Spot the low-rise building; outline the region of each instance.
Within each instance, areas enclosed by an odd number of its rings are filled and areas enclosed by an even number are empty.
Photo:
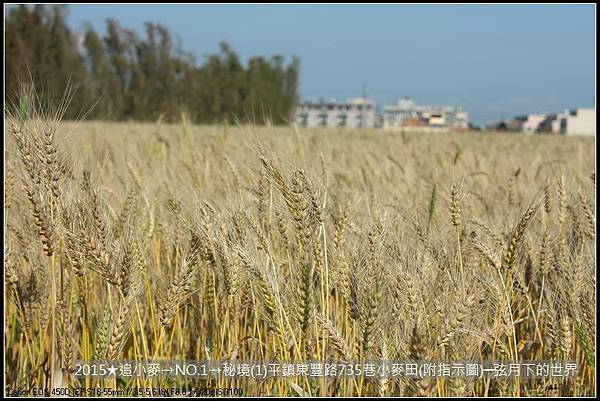
[[[541,132],[542,124],[547,120],[548,116],[547,114],[529,114],[523,124],[522,128],[524,133],[530,133]]]
[[[557,114],[547,114],[549,113],[523,115],[494,124],[488,126],[488,130],[496,130],[513,132],[534,133],[555,133],[567,135],[595,135],[596,123],[596,116],[595,109],[589,108],[580,108],[567,111]]]
[[[365,98],[354,98],[343,102],[339,102],[334,99],[324,100],[319,100],[309,99],[300,103],[297,107],[295,117],[296,123],[302,127],[334,127],[357,128],[371,128],[375,127],[376,121],[376,115],[375,104],[371,99]]]
[[[468,114],[462,108],[450,106],[441,106],[417,105],[409,96],[401,99],[394,105],[389,105],[384,107],[384,120],[383,127],[389,129],[407,127],[415,128],[447,131],[452,130],[460,131],[469,129],[469,123]]]
[[[582,135],[595,136],[596,130],[596,111],[592,108],[580,108],[572,110],[567,110],[563,113],[558,114],[551,124],[552,132],[568,135]]]

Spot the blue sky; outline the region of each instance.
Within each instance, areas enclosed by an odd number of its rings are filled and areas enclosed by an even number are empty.
[[[503,5],[483,6],[461,5],[447,6],[431,5],[94,5],[70,5],[68,22],[77,30],[87,22],[104,33],[104,20],[113,17],[125,26],[142,32],[144,20],[163,23],[179,36],[183,48],[192,52],[201,60],[205,54],[216,52],[220,41],[227,40],[244,60],[253,55],[283,54],[288,57],[295,55],[301,58],[300,96],[346,98],[360,95],[364,84],[379,107],[396,101],[399,97],[410,96],[418,103],[463,105],[475,123],[482,124],[524,113],[561,111],[566,108],[595,107],[595,5]]]

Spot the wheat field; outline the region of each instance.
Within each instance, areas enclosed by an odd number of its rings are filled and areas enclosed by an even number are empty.
[[[333,379],[301,377],[254,380],[220,377],[201,382],[206,387],[242,387],[244,395],[383,396],[591,396],[595,394],[595,161],[594,138],[483,133],[419,133],[372,130],[303,129],[272,126],[196,126],[184,118],[177,124],[155,123],[65,122],[44,118],[8,118],[5,133],[5,384],[11,388],[111,388],[197,386],[201,383],[190,379],[105,379],[74,376],[76,361],[173,359],[180,360],[358,361],[373,360],[577,361],[579,374],[571,378],[518,379],[358,378]]]

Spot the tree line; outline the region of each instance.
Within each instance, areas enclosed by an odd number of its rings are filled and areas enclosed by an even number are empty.
[[[80,118],[82,110],[87,110],[89,119],[129,120],[151,121],[156,119],[177,120],[183,112],[195,123],[233,122],[263,123],[266,119],[277,124],[286,123],[291,118],[297,99],[299,60],[295,57],[287,63],[282,55],[251,57],[245,66],[234,50],[225,42],[221,43],[219,53],[207,55],[202,63],[198,63],[194,55],[183,50],[169,30],[160,24],[147,21],[142,35],[124,27],[113,19],[106,20],[106,32],[100,35],[88,25],[80,32],[71,31],[66,20],[67,6],[21,5],[10,8],[5,17],[5,99],[9,103],[19,91],[23,82],[31,82],[45,94],[41,101],[53,102],[61,98],[70,83],[76,87],[72,100],[64,115],[68,119]]]

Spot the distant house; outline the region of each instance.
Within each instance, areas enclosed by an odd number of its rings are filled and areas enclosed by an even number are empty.
[[[487,127],[490,130],[496,130],[512,132],[537,133],[558,133],[568,135],[595,135],[596,123],[596,116],[595,109],[587,108],[578,108],[580,109],[567,110],[563,113],[557,114],[534,114],[518,116],[514,118],[502,121]]]
[[[309,99],[300,103],[296,108],[295,119],[297,124],[302,127],[333,127],[356,128],[373,128],[376,124],[376,117],[375,104],[371,99],[363,98],[354,98],[343,102],[339,102],[334,99],[327,100],[329,101]]]
[[[430,124],[429,120],[423,117],[406,117],[402,122],[401,126],[406,127],[428,127]]]
[[[548,116],[547,114],[530,114],[526,116],[526,120],[524,121],[522,126],[523,132],[528,133],[532,133],[541,132],[541,127],[543,123],[547,120]]]
[[[525,123],[529,117],[526,116],[518,116],[514,118],[501,121],[501,122],[490,125],[486,129],[491,130],[513,132],[523,132]]]
[[[548,114],[550,115],[546,115],[545,119],[540,123],[536,132],[541,133],[551,133],[552,131],[552,127],[553,121],[557,120],[556,119],[556,115],[554,114]]]
[[[551,124],[552,128],[552,132],[568,135],[582,135],[595,136],[596,128],[596,111],[592,108],[578,108],[580,109],[567,110],[563,113],[558,114]]]
[[[451,106],[440,106],[418,105],[408,97],[404,97],[397,102],[397,104],[385,106],[384,111],[384,120],[383,127],[389,129],[405,127],[436,130],[469,130],[469,124],[468,114],[460,108]]]

